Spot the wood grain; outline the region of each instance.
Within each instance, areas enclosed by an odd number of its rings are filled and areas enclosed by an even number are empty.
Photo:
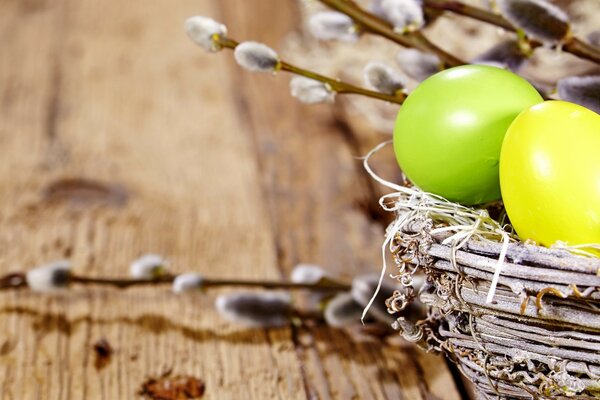
[[[276,47],[283,34],[297,23],[295,3],[262,0],[250,2],[184,0],[180,1],[2,0],[0,8],[0,144],[0,271],[23,270],[54,259],[71,258],[78,273],[126,276],[129,261],[148,250],[169,257],[176,272],[195,270],[210,276],[278,278],[287,274],[296,262],[316,262],[345,277],[377,268],[382,225],[368,210],[373,194],[356,158],[358,154],[331,108],[298,106],[287,94],[287,79],[245,74],[232,65],[230,54],[206,55],[189,42],[181,29],[186,17],[197,14],[222,17],[236,37],[264,40]],[[460,398],[444,362],[417,352],[409,345],[388,345],[350,333],[318,327],[254,331],[224,322],[212,309],[213,294],[175,297],[165,289],[134,289],[123,291],[95,288],[76,288],[60,295],[44,296],[22,291],[0,293],[0,399],[133,399],[145,379],[172,369],[174,374],[189,374],[205,380],[207,399],[337,399]],[[93,344],[104,337],[116,351],[103,369],[94,368]]]

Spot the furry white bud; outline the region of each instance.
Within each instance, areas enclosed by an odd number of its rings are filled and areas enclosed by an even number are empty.
[[[495,67],[501,69],[506,69],[508,68],[506,64],[499,62],[495,61],[481,60],[472,60],[471,64],[488,66]]]
[[[587,108],[600,114],[600,76],[570,76],[559,80],[557,84],[557,90],[561,99],[578,104]]]
[[[322,281],[330,278],[326,271],[317,265],[307,264],[298,264],[293,270],[290,277],[291,281],[295,283],[317,284]],[[305,291],[296,294],[295,300],[300,307],[310,310],[321,311],[324,300],[331,296],[331,292],[315,290]]]
[[[300,101],[307,104],[328,103],[333,103],[335,96],[335,92],[325,83],[301,76],[296,76],[291,79],[290,84],[291,95]]]
[[[279,55],[271,48],[261,43],[250,41],[239,43],[239,45],[234,49],[234,58],[241,67],[254,72],[272,72],[277,70],[280,65]]]
[[[372,297],[375,292],[379,282],[379,275],[368,274],[355,277],[352,282],[351,294],[353,299],[362,307],[367,307]],[[384,281],[381,286],[379,291],[369,310],[367,315],[371,316],[378,321],[384,323],[390,323],[395,319],[388,313],[385,301],[392,296],[397,287],[396,286]]]
[[[291,281],[295,283],[302,283],[315,284],[317,283],[327,276],[327,274],[320,266],[311,264],[298,264],[293,270],[290,277]]]
[[[69,284],[71,266],[70,261],[62,260],[40,266],[31,270],[26,273],[26,280],[27,284],[32,291],[41,292],[51,292],[65,287]]]
[[[240,292],[217,296],[215,303],[216,309],[224,318],[232,322],[241,324],[252,327],[273,327],[282,326],[288,324],[290,320],[291,302],[290,296],[287,294],[271,292]]]
[[[226,26],[210,18],[202,16],[195,16],[187,19],[184,25],[185,30],[190,39],[208,52],[215,52],[220,50],[221,46],[214,40],[215,36],[226,36],[227,32]]]
[[[542,42],[552,44],[556,44],[563,40],[570,32],[568,15],[556,6],[544,0],[498,0],[498,6],[503,16],[510,22],[517,27],[522,29],[527,35]]]
[[[472,60],[472,63],[477,64],[483,64],[495,66],[502,68],[508,68],[513,71],[517,71],[527,58],[515,40],[506,40],[493,46]]]
[[[389,21],[394,26],[394,30],[403,33],[417,30],[423,27],[425,21],[424,20],[423,7],[420,0],[382,0],[379,5],[380,10],[385,19]]]
[[[600,48],[600,30],[597,30],[593,31],[587,35],[588,43],[593,46],[599,48]]]
[[[185,273],[178,276],[174,279],[172,287],[172,291],[177,294],[193,291],[197,291],[201,289],[203,285],[204,280],[201,274],[194,273]]]
[[[367,85],[380,92],[393,95],[404,88],[405,84],[403,77],[396,71],[394,69],[383,63],[377,62],[370,62],[365,67],[363,73],[365,81]]]
[[[425,53],[415,49],[405,49],[398,53],[396,60],[404,72],[413,79],[419,82],[438,72],[441,64],[439,58],[432,54]]]
[[[350,293],[340,293],[330,300],[325,307],[324,314],[324,318],[327,324],[330,326],[339,328],[359,323],[362,313],[363,307],[356,302]]]
[[[167,261],[160,256],[155,254],[145,254],[132,262],[130,266],[130,275],[134,278],[152,280],[164,274],[168,265]]]
[[[373,0],[369,5],[367,9],[373,14],[383,19],[385,19],[385,13],[381,6],[382,0]]]
[[[353,43],[357,41],[359,37],[357,27],[353,20],[345,14],[333,11],[326,11],[311,15],[308,21],[308,28],[311,34],[316,38],[320,40],[335,40]]]
[[[495,0],[481,0],[481,7],[486,10],[493,11],[495,11]]]

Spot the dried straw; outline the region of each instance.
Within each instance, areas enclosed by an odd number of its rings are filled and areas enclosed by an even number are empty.
[[[388,228],[382,250],[383,260],[382,279],[387,271],[385,256],[388,251],[393,255],[397,270],[392,274],[407,287],[411,286],[412,276],[419,270],[425,271],[427,282],[414,297],[391,298],[388,302],[390,313],[400,312],[412,301],[420,301],[428,307],[428,317],[413,324],[401,317],[392,325],[407,339],[415,342],[428,351],[442,352],[457,364],[464,375],[474,382],[484,397],[495,398],[593,399],[600,397],[600,259],[585,252],[599,246],[594,244],[570,247],[562,244],[550,249],[522,242],[506,227],[493,219],[486,210],[466,207],[448,201],[436,195],[390,183],[376,175],[367,162],[386,142],[372,150],[364,160],[365,169],[376,181],[395,191],[382,197],[379,202],[385,210],[394,213],[396,218]]]

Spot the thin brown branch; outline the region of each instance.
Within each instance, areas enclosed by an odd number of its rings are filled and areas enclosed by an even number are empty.
[[[19,272],[17,273],[10,273],[0,278],[0,290],[7,288],[15,288],[27,286],[26,281],[25,274]]]
[[[280,59],[279,69],[283,71],[302,76],[328,84],[331,90],[339,94],[354,94],[372,98],[392,103],[402,104],[407,95],[401,92],[394,95],[384,93],[370,90],[336,79],[322,75],[317,73],[294,65]],[[222,47],[234,50],[239,43],[235,40],[225,37],[218,36],[213,39]]]
[[[573,36],[564,44],[563,49],[565,51],[584,59],[600,64],[600,50],[597,48],[588,44],[577,37]]]
[[[118,278],[96,277],[92,277],[75,275],[71,275],[70,279],[70,283],[85,285],[90,285],[111,286],[119,288],[126,288],[134,286],[150,286],[164,284],[171,284],[176,277],[172,275],[164,275],[156,277],[150,280],[146,279]]]
[[[301,290],[326,291],[347,291],[351,289],[350,285],[345,284],[330,280],[323,280],[316,283],[299,283],[287,281],[251,280],[239,280],[217,279],[208,279],[203,282],[203,286],[208,288],[213,287],[253,287],[267,289],[278,289]]]
[[[337,93],[342,94],[356,94],[398,104],[402,104],[406,96],[405,94],[400,92],[396,95],[391,95],[366,89],[335,79],[327,77],[305,69],[300,68],[286,62],[281,61],[281,70],[309,78],[326,83]]]
[[[448,53],[430,41],[418,31],[401,34],[395,31],[390,23],[363,9],[350,0],[318,0],[329,7],[347,15],[351,18],[365,30],[381,36],[405,47],[409,47],[432,53],[436,55],[446,67],[451,67],[466,64],[466,62]]]
[[[315,283],[299,283],[287,281],[261,280],[217,279],[205,278],[202,282],[202,289],[222,287],[237,287],[258,288],[274,290],[280,289],[295,290],[330,291],[334,292],[343,291],[347,291],[351,289],[349,285],[329,279],[324,279]],[[104,277],[94,277],[71,274],[68,282],[72,284],[108,286],[119,288],[126,288],[136,286],[152,286],[166,284],[172,284],[176,276],[170,274],[159,276],[153,279],[118,278]],[[24,273],[10,273],[0,277],[0,290],[5,289],[26,287],[27,285]]]
[[[424,0],[424,4],[427,8],[452,12],[461,15],[484,22],[497,26],[509,31],[516,32],[518,29],[502,16],[489,11],[468,5],[460,1],[450,0]],[[600,64],[600,50],[586,43],[577,37],[573,36],[568,38],[562,46],[563,50],[581,58]],[[530,45],[532,49],[540,46],[543,44],[534,40],[530,40]]]
[[[447,0],[424,0],[424,4],[426,8],[452,12],[464,16],[484,22],[503,28],[510,31],[516,31],[515,27],[508,21],[500,15],[490,12],[486,10],[463,3],[461,1]]]

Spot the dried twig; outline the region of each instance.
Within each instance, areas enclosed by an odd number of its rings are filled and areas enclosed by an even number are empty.
[[[454,0],[424,0],[424,4],[427,8],[452,12],[461,15],[484,22],[500,27],[508,31],[516,32],[517,28],[500,15]],[[599,49],[588,44],[576,36],[569,36],[562,45],[563,50],[581,58],[600,64],[600,49]],[[528,40],[529,44],[532,49],[542,46],[541,42],[534,40]]]
[[[306,77],[327,84],[335,93],[342,94],[354,94],[361,95],[372,98],[398,104],[402,104],[406,96],[402,92],[392,95],[366,89],[340,80],[325,76],[309,70],[301,68],[280,59],[278,70],[289,72],[293,74]],[[222,47],[234,50],[240,43],[230,38],[223,36],[218,36],[213,39]]]
[[[376,34],[403,46],[414,48],[437,55],[446,68],[466,64],[466,62],[453,55],[448,53],[431,42],[419,31],[409,32],[405,34],[401,34],[395,31],[390,23],[363,9],[352,1],[346,0],[318,0],[331,8],[349,16],[366,31]]]
[[[224,287],[235,287],[258,288],[273,290],[283,289],[290,290],[303,290],[326,291],[337,292],[350,290],[352,286],[328,279],[313,283],[300,283],[288,281],[254,280],[228,279],[215,279],[203,278],[201,289]],[[168,274],[159,276],[152,279],[119,278],[99,277],[94,277],[71,274],[69,278],[69,283],[74,284],[108,286],[122,289],[137,286],[152,286],[166,284],[172,284],[177,276]],[[0,277],[0,290],[28,287],[27,286],[24,273],[17,272],[8,274]]]

